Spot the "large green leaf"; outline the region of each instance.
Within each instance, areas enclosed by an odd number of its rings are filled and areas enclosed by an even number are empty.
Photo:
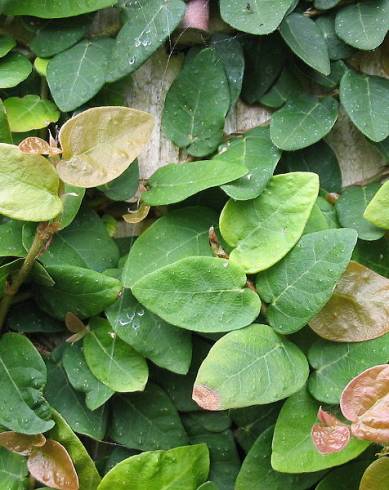
[[[226,260],[212,257],[190,257],[176,262],[147,275],[136,282],[132,289],[134,295],[141,304],[171,324],[190,330],[205,332],[222,332],[241,328],[252,323],[259,314],[260,302],[258,295],[253,291],[245,286],[247,280],[243,270],[238,266]]]
[[[67,312],[72,312],[82,318],[88,318],[98,314],[115,301],[117,298],[121,289],[121,283],[115,278],[90,270],[78,267],[66,265],[57,265],[55,266],[47,266],[47,271],[54,280],[56,284],[51,287],[39,286],[36,292],[36,298],[38,302],[45,311],[56,318],[63,320]]]
[[[286,473],[302,473],[318,471],[340,465],[353,459],[363,452],[370,443],[352,438],[348,446],[340,452],[325,455],[318,452],[311,438],[311,429],[316,420],[319,404],[310,396],[306,390],[302,389],[301,391],[291,396],[284,404],[278,417],[273,438],[271,464],[274,470]]]
[[[11,131],[16,132],[24,132],[36,129],[46,128],[50,123],[58,121],[60,114],[56,106],[50,101],[42,99],[36,95],[27,95],[23,97],[10,97],[3,102],[6,110]]]
[[[368,205],[364,213],[364,218],[371,222],[373,225],[381,227],[387,230],[389,229],[389,218],[388,214],[389,202],[389,182],[387,181],[380,187]]]
[[[384,236],[384,231],[368,221],[364,217],[364,213],[366,208],[376,192],[379,188],[379,183],[372,183],[365,186],[351,186],[344,189],[341,194],[335,205],[340,224],[344,227],[354,228],[358,233],[358,237],[363,240],[376,240]]]
[[[272,178],[262,194],[258,198],[248,201],[237,201],[229,200],[223,210],[220,219],[220,229],[224,238],[234,249],[230,256],[230,261],[243,267],[246,272],[253,273],[267,269],[284,257],[300,238],[318,194],[319,186],[319,180],[316,174],[305,172],[290,173],[278,175]]]
[[[217,159],[184,163],[180,164],[168,164],[157,170],[148,181],[150,190],[142,194],[142,198],[145,203],[151,206],[166,205],[182,201],[191,196],[203,190],[230,182],[247,174],[248,170],[242,161],[231,161],[215,158]]]
[[[7,333],[0,339],[0,385],[1,397],[0,424],[10,430],[25,434],[37,434],[48,430],[54,426],[53,420],[48,420],[50,413],[42,394],[47,378],[46,368],[40,355],[31,342],[22,335],[14,333]]]
[[[289,341],[277,334],[268,325],[253,324],[247,328],[227,334],[215,343],[200,368],[193,389],[193,399],[203,408],[209,410],[218,410],[243,407],[259,404],[267,404],[285,398],[299,390],[307,380],[309,372],[307,360],[299,348]]]
[[[106,310],[107,317],[114,331],[118,337],[128,344],[145,357],[150,359],[152,362],[161,367],[180,374],[187,374],[190,365],[192,353],[191,337],[188,333],[169,324],[149,311],[144,309],[133,296],[130,290],[126,289],[118,300]]]
[[[293,0],[286,0],[266,1],[256,0],[249,2],[245,0],[221,0],[220,5],[221,15],[223,20],[235,28],[244,32],[248,32],[254,34],[268,34],[272,32],[278,27],[289,8],[293,4]]]
[[[350,118],[362,133],[375,142],[381,141],[389,136],[389,108],[387,102],[389,95],[389,81],[381,77],[373,76],[365,74],[359,74],[349,69],[342,78],[340,86],[340,100]]]
[[[274,427],[268,427],[258,438],[248,453],[243,463],[236,482],[235,490],[305,490],[309,488],[321,478],[322,473],[313,473],[297,475],[276,472],[271,465],[272,440]]]
[[[322,308],[329,300],[338,281],[349,263],[357,238],[356,231],[348,229],[331,229],[304,235],[293,250],[280,262],[270,269],[257,276],[256,286],[261,298],[269,304],[266,315],[271,326],[277,331],[284,334],[290,334],[304,327]]]
[[[121,392],[143,391],[148,378],[148,369],[147,364],[144,358],[119,338],[112,332],[110,324],[105,320],[96,318],[91,320],[90,325],[90,330],[84,338],[83,345],[84,356],[91,371],[96,378],[114,391]]]
[[[9,490],[27,490],[28,486],[28,471],[26,458],[18,454],[13,453],[2,447],[0,449],[0,484],[1,488]]]
[[[188,438],[177,411],[172,402],[164,391],[156,385],[149,383],[144,392],[127,395],[120,395],[114,399],[112,409],[112,419],[110,433],[111,438],[116,442],[130,448],[145,451],[161,449],[168,449],[187,444]]]
[[[326,42],[321,31],[312,19],[300,13],[292,13],[285,18],[280,27],[280,33],[284,40],[296,55],[302,59],[306,64],[325,75],[329,75],[331,70],[330,67],[330,61]]]
[[[30,74],[32,70],[32,65],[26,56],[19,53],[11,53],[6,57],[0,60],[0,88],[9,88],[14,87],[26,79]]]
[[[25,223],[11,220],[1,225],[0,226],[0,257],[23,257],[26,255],[26,251],[23,246],[22,239],[22,229]]]
[[[257,127],[247,132],[243,138],[233,140],[226,145],[225,149],[214,158],[220,160],[224,160],[230,163],[235,162],[240,162],[247,167],[248,173],[242,177],[228,184],[221,186],[227,195],[236,200],[246,200],[256,198],[261,194],[272,175],[282,153],[272,144],[268,127]]]
[[[105,83],[106,72],[113,44],[113,40],[109,38],[91,41],[85,39],[73,47],[57,55],[50,60],[47,69],[47,81],[54,100],[59,108],[65,112],[74,110],[95,96]]]
[[[65,6],[62,0],[19,0],[16,2],[8,0],[5,4],[4,13],[8,15],[28,15],[45,18],[57,18],[70,17],[97,10],[114,5],[118,0],[95,0],[92,2],[89,0],[67,0]]]
[[[273,142],[276,146],[284,150],[292,151],[307,147],[317,142],[329,133],[336,121],[338,114],[338,105],[335,99],[331,97],[326,97],[321,99],[305,94],[301,94],[297,96],[289,99],[283,107],[274,113],[272,119],[270,127],[270,135]]]
[[[366,1],[346,6],[338,11],[336,17],[335,26],[337,35],[348,44],[359,49],[368,50],[372,50],[379,46],[383,41],[388,30],[389,1],[385,0],[368,0]]]
[[[228,80],[222,63],[214,49],[204,49],[191,60],[186,63],[178,76],[173,83],[166,97],[162,119],[162,124],[165,134],[178,146],[187,150],[189,154],[199,157],[208,155],[214,151],[222,140],[225,118],[230,106],[230,92]]]
[[[0,197],[0,213],[18,220],[43,221],[51,219],[60,213],[62,204],[58,196],[59,180],[54,168],[50,162],[42,156],[22,153],[15,145],[0,144],[0,183],[2,190]]]
[[[116,465],[103,479],[97,490],[128,490],[128,485],[131,484],[131,490],[176,490],[196,490],[199,485],[206,481],[209,470],[209,456],[207,447],[204,443],[196,445],[179,447],[165,451],[158,451],[146,452],[129,458]]]
[[[111,82],[117,80],[126,75],[131,73],[140,67],[164,42],[177,27],[185,12],[185,3],[181,0],[167,0],[163,2],[159,0],[142,0],[134,2],[129,2],[125,7],[125,12],[127,21],[121,29],[116,39],[107,72],[107,81]]]
[[[313,344],[309,350],[308,357],[311,366],[316,370],[312,372],[309,381],[309,390],[316,399],[325,403],[334,404],[338,404],[343,390],[350,380],[366,369],[376,365],[385,364],[389,358],[389,333],[381,337],[363,342],[349,343],[335,343],[320,339]]]
[[[131,248],[123,270],[122,280],[125,287],[132,287],[136,281],[148,273],[153,272],[164,266],[186,257],[195,256],[213,256],[208,239],[209,227],[217,225],[217,214],[212,210],[200,206],[173,210],[153,223],[146,231],[142,233]]]

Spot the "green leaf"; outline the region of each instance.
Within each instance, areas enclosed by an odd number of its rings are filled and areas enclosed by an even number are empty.
[[[209,244],[208,237],[209,227],[217,225],[217,216],[215,212],[207,208],[199,206],[170,211],[166,216],[161,217],[142,233],[131,248],[123,269],[123,283],[125,287],[132,287],[135,282],[151,272],[155,272],[162,267],[173,263],[180,259],[192,256],[213,256]]]
[[[231,427],[231,419],[229,415],[229,411],[210,412],[202,411],[198,411],[185,414],[182,414],[184,426],[190,436],[212,433],[219,433],[224,432]]]
[[[387,230],[389,229],[389,219],[388,215],[389,201],[389,182],[387,181],[380,187],[371,200],[365,210],[363,217],[371,223],[376,226],[378,226]]]
[[[48,380],[45,392],[48,401],[53,408],[59,412],[73,431],[96,440],[103,440],[106,431],[107,421],[107,410],[105,406],[93,411],[89,410],[85,405],[83,395],[72,388],[64,370],[60,363],[55,363],[48,360],[46,363],[48,376]]]
[[[383,41],[388,29],[389,2],[386,0],[368,0],[366,1],[346,6],[339,10],[336,16],[335,24],[336,34],[348,44],[358,49],[367,50],[372,50],[379,46]]]
[[[210,481],[208,481],[198,487],[198,490],[218,490],[219,487],[214,482]]]
[[[261,298],[270,304],[265,313],[271,326],[280,333],[289,334],[297,331],[306,325],[322,308],[329,300],[337,283],[349,263],[357,238],[355,231],[348,229],[332,229],[304,235],[293,250],[280,262],[270,269],[257,276],[256,286]]]
[[[273,32],[278,27],[289,8],[293,4],[293,0],[278,0],[271,2],[263,2],[256,0],[249,2],[245,0],[220,0],[220,7],[221,15],[224,21],[240,31],[261,35]]]
[[[230,163],[235,162],[241,162],[248,169],[248,173],[242,177],[228,184],[223,185],[222,188],[227,195],[236,200],[246,200],[258,197],[263,191],[272,175],[282,153],[271,143],[270,136],[269,127],[257,127],[247,132],[243,138],[230,141],[224,150],[213,159],[222,160]]]
[[[128,490],[128,482],[131,482],[131,490],[176,490],[194,490],[207,479],[209,468],[209,456],[206,444],[197,444],[199,445],[185,446],[176,448],[165,451],[158,451],[146,452],[129,458],[116,465],[103,479],[97,490]]]
[[[0,98],[0,143],[5,143],[12,144],[13,140],[12,141],[12,136],[7,115],[3,101]]]
[[[7,283],[7,279],[13,274],[19,270],[22,265],[23,261],[23,259],[17,259],[6,263],[5,264],[0,266],[0,297],[3,297],[4,295]]]
[[[167,0],[163,2],[159,0],[142,0],[138,2],[129,2],[125,7],[127,20],[121,29],[116,39],[107,73],[107,81],[111,82],[131,73],[137,69],[160,47],[176,28],[180,22],[185,12],[185,3],[181,0]]]
[[[336,121],[338,114],[338,105],[335,99],[331,97],[326,97],[321,99],[305,94],[300,95],[289,99],[284,106],[273,114],[270,127],[270,135],[273,142],[276,146],[284,150],[292,151],[307,147],[317,142],[329,133]]]
[[[322,15],[318,17],[315,23],[319,28],[326,42],[328,50],[329,58],[332,60],[337,60],[346,58],[352,55],[354,52],[353,48],[343,42],[337,35],[335,29],[335,14],[331,14],[327,15]]]
[[[223,65],[214,49],[204,49],[191,60],[186,63],[180,73],[171,86],[166,96],[162,120],[162,126],[166,136],[181,148],[185,148],[189,154],[198,157],[206,156],[216,150],[218,144],[222,141],[225,118],[230,106],[230,89]]]
[[[340,167],[336,155],[329,145],[323,140],[303,150],[288,152],[283,154],[283,160],[289,172],[304,171],[313,172],[318,174],[320,179],[320,188],[327,192],[340,192],[342,187],[342,177]],[[321,157],[318,159],[318,154]]]
[[[264,105],[276,109],[281,107],[285,102],[291,98],[295,97],[301,90],[301,85],[299,79],[294,76],[292,72],[288,68],[284,68],[279,77],[273,86],[264,95],[260,97],[259,102]]]
[[[316,341],[309,350],[308,357],[311,366],[316,370],[311,373],[309,380],[309,391],[316,399],[325,403],[334,404],[339,404],[342,391],[351,380],[366,369],[381,364],[385,364],[389,358],[389,333],[379,338],[362,342],[348,343],[341,343],[331,342],[321,339]]]
[[[246,286],[246,276],[241,268],[223,259],[208,257],[190,257],[176,262],[147,275],[136,282],[132,289],[134,295],[141,304],[168,322],[179,327],[201,332],[223,332],[241,328],[252,323],[259,314],[260,302],[258,295]]]
[[[146,451],[161,449],[168,449],[187,444],[188,438],[176,409],[166,393],[156,385],[148,384],[144,392],[118,396],[113,401],[110,437],[116,442],[130,448]]]
[[[358,233],[359,238],[365,240],[376,240],[384,236],[384,231],[367,221],[364,217],[364,213],[367,206],[379,188],[379,183],[372,183],[365,186],[352,186],[345,188],[337,201],[335,205],[340,224],[344,227],[354,228]]]
[[[118,300],[106,310],[107,317],[114,331],[120,339],[127,343],[143,356],[150,359],[152,362],[161,367],[179,374],[187,374],[190,365],[192,353],[192,347],[191,338],[189,334],[182,330],[170,325],[160,318],[142,307],[133,296],[130,290],[126,289]]]
[[[157,170],[148,181],[150,190],[142,194],[142,200],[150,206],[154,206],[170,204],[182,201],[191,196],[203,190],[230,182],[247,174],[248,170],[246,166],[242,162],[236,161],[230,161],[216,158],[212,160],[197,161],[179,164],[168,164]]]
[[[56,265],[45,268],[55,281],[54,287],[38,287],[36,293],[36,298],[41,308],[54,317],[63,320],[67,312],[72,312],[81,318],[88,318],[98,314],[115,301],[120,293],[121,287],[121,283],[116,279],[94,271],[82,268],[66,265]]]
[[[374,241],[374,246],[369,242],[359,240],[354,251],[353,260],[362,264],[383,276],[389,278],[389,240],[384,237],[384,238]]]
[[[10,430],[24,434],[37,434],[49,430],[55,423],[49,419],[49,411],[42,394],[43,389],[46,383],[46,368],[40,355],[31,342],[22,335],[14,333],[7,333],[0,339],[0,389],[2,394],[0,416],[0,424]]]
[[[67,375],[69,381],[75,390],[85,393],[85,402],[87,407],[93,411],[100,407],[111,398],[114,393],[111,389],[99,381],[91,372],[85,360],[82,349],[78,343],[71,345],[67,345],[64,351],[63,360],[63,367]]]
[[[336,6],[342,0],[314,0],[314,4],[315,8],[322,10],[327,10],[332,8]]]
[[[248,201],[237,201],[229,200],[222,211],[220,218],[220,230],[226,242],[234,248],[230,255],[230,261],[243,267],[246,272],[255,273],[267,269],[283,258],[299,239],[307,222],[319,190],[319,180],[316,174],[305,172],[297,172],[278,175],[272,178],[262,194],[258,198]]]
[[[360,131],[373,141],[378,142],[385,139],[389,134],[389,110],[387,102],[389,95],[389,80],[380,77],[363,74],[359,74],[349,69],[342,78],[340,85],[340,100],[352,122],[357,126]]]
[[[53,410],[52,416],[55,422],[54,428],[49,432],[48,436],[62,444],[69,454],[74,464],[79,480],[80,485],[79,490],[95,490],[101,480],[94,463],[84,446],[60,414]]]
[[[277,472],[272,468],[271,464],[272,442],[274,427],[268,427],[258,438],[248,453],[244,460],[236,482],[235,490],[266,490],[270,489],[275,490],[305,490],[315,484],[321,478],[322,473],[314,473],[295,475]]]
[[[357,462],[352,462],[338,468],[336,468],[324,477],[319,483],[315,490],[332,490],[335,488],[338,490],[359,490],[361,478],[366,467],[366,461],[355,461]]]
[[[134,161],[124,172],[115,179],[97,188],[100,190],[110,199],[116,201],[124,201],[128,200],[133,197],[137,190],[139,185],[139,166],[137,161]]]
[[[90,0],[67,0],[65,7],[62,0],[51,0],[48,4],[47,0],[19,0],[15,3],[14,1],[8,1],[5,6],[4,13],[7,15],[27,15],[45,18],[61,18],[74,16],[112,6],[117,3],[117,0],[95,0],[91,3]]]
[[[14,132],[24,132],[36,129],[46,128],[50,123],[58,121],[60,114],[56,106],[50,101],[42,99],[36,95],[27,95],[23,97],[10,97],[3,102],[6,110],[11,131]]]
[[[307,360],[299,348],[289,341],[277,334],[267,325],[254,324],[247,328],[227,334],[215,343],[200,368],[193,389],[193,398],[201,407],[207,410],[218,410],[243,407],[259,404],[266,404],[285,398],[299,390],[307,380],[309,372]]]
[[[0,58],[4,57],[6,55],[16,46],[16,42],[13,38],[8,35],[4,35],[0,37]]]
[[[19,53],[11,53],[1,60],[0,58],[0,88],[10,88],[16,86],[28,78],[32,70],[32,65],[26,56]]]
[[[121,392],[143,391],[148,378],[148,368],[145,359],[127,344],[117,337],[106,320],[96,318],[91,320],[90,324],[90,330],[84,338],[83,345],[84,355],[89,368],[96,378],[114,391]]]
[[[330,75],[330,61],[326,42],[321,31],[312,19],[300,13],[292,13],[285,18],[280,27],[280,34],[291,50],[309,66],[326,75]]]
[[[12,329],[22,333],[42,333],[49,334],[57,332],[63,332],[65,328],[64,324],[53,318],[37,308],[34,302],[30,301],[18,304],[11,308],[7,317],[7,325]]]
[[[26,255],[26,251],[23,246],[22,239],[22,229],[24,224],[23,222],[11,220],[1,225],[0,226],[0,257],[23,257]]]
[[[59,220],[60,226],[60,230],[64,229],[72,223],[76,216],[79,210],[83,200],[85,193],[85,189],[67,184],[64,184],[63,194],[62,192],[61,198],[63,205],[63,211],[60,216]]]
[[[277,421],[273,438],[271,464],[274,470],[286,473],[302,473],[318,471],[340,465],[353,459],[363,452],[370,443],[352,438],[348,446],[341,452],[323,455],[318,452],[311,438],[312,425],[316,422],[316,416],[320,405],[310,396],[306,390],[302,389],[301,391],[291,396],[283,406]]]
[[[88,101],[95,96],[105,83],[106,72],[112,49],[113,40],[108,38],[91,41],[89,40],[83,40],[73,47],[57,55],[49,61],[47,72],[47,81],[52,95],[55,102],[60,109],[65,112],[72,111]]]
[[[1,447],[0,450],[0,484],[1,488],[9,490],[26,490],[28,487],[28,471],[26,458],[18,454],[13,453]]]

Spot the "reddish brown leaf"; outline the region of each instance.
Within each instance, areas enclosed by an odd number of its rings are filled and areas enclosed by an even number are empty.
[[[348,342],[364,341],[382,336],[389,331],[389,280],[364,266],[355,262],[351,262],[337,285],[331,298],[318,315],[309,322],[310,327],[320,336],[331,341]]]
[[[193,390],[192,399],[203,409],[212,411],[221,410],[220,405],[220,398],[219,394],[215,391],[203,385],[196,385]]]
[[[27,455],[31,452],[33,447],[41,447],[46,443],[46,439],[43,434],[31,435],[20,434],[15,432],[7,431],[0,433],[0,446],[4,447],[10,451],[23,455]]]
[[[371,463],[365,471],[362,477],[360,484],[359,490],[388,490],[389,486],[389,457],[383,457]]]
[[[322,454],[328,454],[340,451],[346,447],[350,440],[351,435],[349,427],[341,422],[334,416],[324,411],[320,406],[317,416],[321,424],[314,424],[311,431],[311,435],[313,442],[318,450]]]
[[[65,316],[65,324],[68,330],[73,333],[78,333],[84,331],[86,328],[85,324],[76,315],[71,312],[67,312]]]
[[[23,153],[44,155],[48,155],[52,156],[60,154],[61,150],[57,148],[52,146],[44,140],[38,137],[28,137],[19,143],[19,148]]]
[[[33,449],[28,459],[28,468],[31,474],[35,479],[52,488],[60,490],[79,490],[79,480],[72,461],[65,448],[57,442],[52,440],[47,440],[46,444],[42,447]]]

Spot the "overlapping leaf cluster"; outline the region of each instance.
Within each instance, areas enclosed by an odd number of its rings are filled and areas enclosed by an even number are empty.
[[[344,1],[176,0],[0,0],[2,32],[0,38],[0,324],[0,488],[6,490],[45,488],[64,490],[206,490],[325,489],[387,490],[389,458],[374,444],[389,445],[389,427],[384,408],[389,396],[387,377],[389,354],[389,184],[385,165],[377,175],[345,188],[337,156],[328,135],[336,132],[339,115],[350,119],[354,130],[389,161],[389,61],[385,38],[389,25],[389,0]],[[172,57],[185,55],[184,65],[168,91],[156,130],[151,114],[125,107],[133,73],[162,47]],[[146,173],[136,159],[160,126],[164,135],[179,148],[182,163],[158,162],[159,169],[147,180],[139,178]],[[258,111],[269,110],[269,122],[231,135],[226,124],[242,101]],[[312,425],[317,437],[337,431],[347,439],[339,452],[317,451],[311,436]],[[373,75],[361,61],[370,54],[378,65]],[[336,418],[341,400],[343,415],[352,422],[351,429]],[[351,387],[359,383],[364,386],[354,403]]]

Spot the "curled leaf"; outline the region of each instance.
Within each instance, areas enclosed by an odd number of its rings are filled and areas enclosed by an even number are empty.
[[[319,424],[314,424],[311,431],[311,435],[313,442],[318,450],[322,454],[329,454],[341,451],[348,445],[351,435],[350,428],[346,425],[339,421],[336,417],[325,411],[320,406],[317,416],[320,422]]]
[[[139,223],[145,219],[148,215],[150,210],[150,206],[146,205],[147,204],[142,203],[139,208],[135,211],[131,211],[127,214],[123,215],[123,220],[127,223],[133,224],[138,223]]]
[[[34,447],[27,461],[29,471],[34,478],[47,486],[60,490],[79,490],[79,480],[72,461],[66,449],[58,442],[51,440],[47,440],[46,444],[42,447]]]
[[[42,434],[30,435],[22,434],[11,431],[6,431],[1,433],[0,434],[0,445],[8,450],[18,454],[25,455],[29,455],[34,447],[42,447],[46,442],[46,437]]]
[[[27,137],[18,144],[19,148],[23,153],[32,154],[47,155],[52,156],[60,154],[62,151],[54,146],[52,146],[44,140],[38,137]]]

